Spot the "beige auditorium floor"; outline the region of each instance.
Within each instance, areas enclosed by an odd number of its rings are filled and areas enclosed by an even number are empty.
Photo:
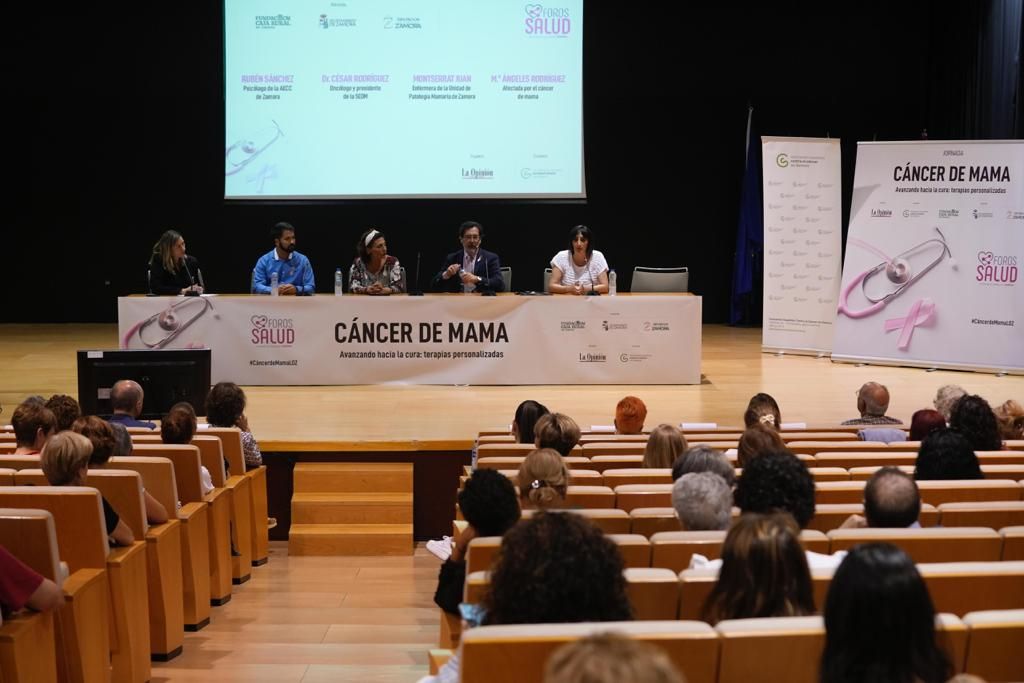
[[[807,357],[760,354],[760,330],[704,326],[702,386],[359,387],[247,387],[249,423],[261,443],[299,446],[313,442],[332,444],[372,441],[469,441],[478,430],[507,425],[518,402],[530,397],[573,416],[581,425],[610,424],[616,401],[626,393],[641,396],[649,407],[648,423],[692,421],[737,425],[748,398],[757,391],[767,391],[779,399],[785,421],[832,422],[854,416],[855,390],[866,380],[886,383],[894,396],[890,413],[906,420],[915,409],[929,405],[938,386],[955,382],[995,403],[1009,398],[1024,399],[1024,378],[961,372],[858,366]],[[211,624],[200,632],[186,635],[184,654],[167,664],[154,664],[153,681],[272,681],[278,683],[333,681],[414,681],[427,671],[426,652],[437,643],[438,617],[432,599],[439,562],[421,547],[407,558],[346,558],[288,557],[285,543],[272,543],[269,564],[254,569],[251,582],[236,588],[231,602],[213,611]],[[113,325],[0,325],[0,419],[7,422],[14,405],[28,394],[76,393],[75,349],[115,347],[117,331]]]

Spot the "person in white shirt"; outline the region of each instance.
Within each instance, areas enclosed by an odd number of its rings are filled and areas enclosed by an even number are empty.
[[[593,233],[586,225],[576,225],[570,232],[570,249],[558,252],[551,261],[551,273],[549,289],[552,293],[582,295],[594,292],[602,294],[608,293],[608,265],[604,255],[593,247]]]

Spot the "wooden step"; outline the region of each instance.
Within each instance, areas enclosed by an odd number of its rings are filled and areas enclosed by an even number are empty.
[[[293,524],[411,524],[413,520],[413,493],[372,493],[360,492],[358,493],[293,493],[291,507]]]
[[[315,463],[305,462],[296,464],[293,476],[293,491],[298,492],[398,492],[413,491],[413,463]]]
[[[290,529],[289,542],[289,555],[323,555],[390,556],[413,555],[413,524],[293,524]]]

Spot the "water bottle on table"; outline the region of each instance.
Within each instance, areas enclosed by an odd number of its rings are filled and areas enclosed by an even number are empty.
[[[272,296],[279,296],[279,275],[276,271],[271,273],[270,286]]]
[[[615,296],[617,293],[617,278],[616,271],[613,269],[609,271],[608,279],[609,287],[608,292],[610,296]]]
[[[339,266],[336,270],[334,281],[334,292],[336,296],[343,296],[343,278],[341,269]]]

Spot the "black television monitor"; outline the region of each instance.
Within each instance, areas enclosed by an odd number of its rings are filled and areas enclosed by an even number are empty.
[[[186,350],[81,350],[77,351],[78,398],[83,414],[111,415],[110,390],[117,380],[130,379],[139,383],[145,392],[141,417],[147,419],[161,418],[176,403],[184,401],[191,403],[198,415],[205,415],[205,403],[211,384],[211,349],[190,349]]]

